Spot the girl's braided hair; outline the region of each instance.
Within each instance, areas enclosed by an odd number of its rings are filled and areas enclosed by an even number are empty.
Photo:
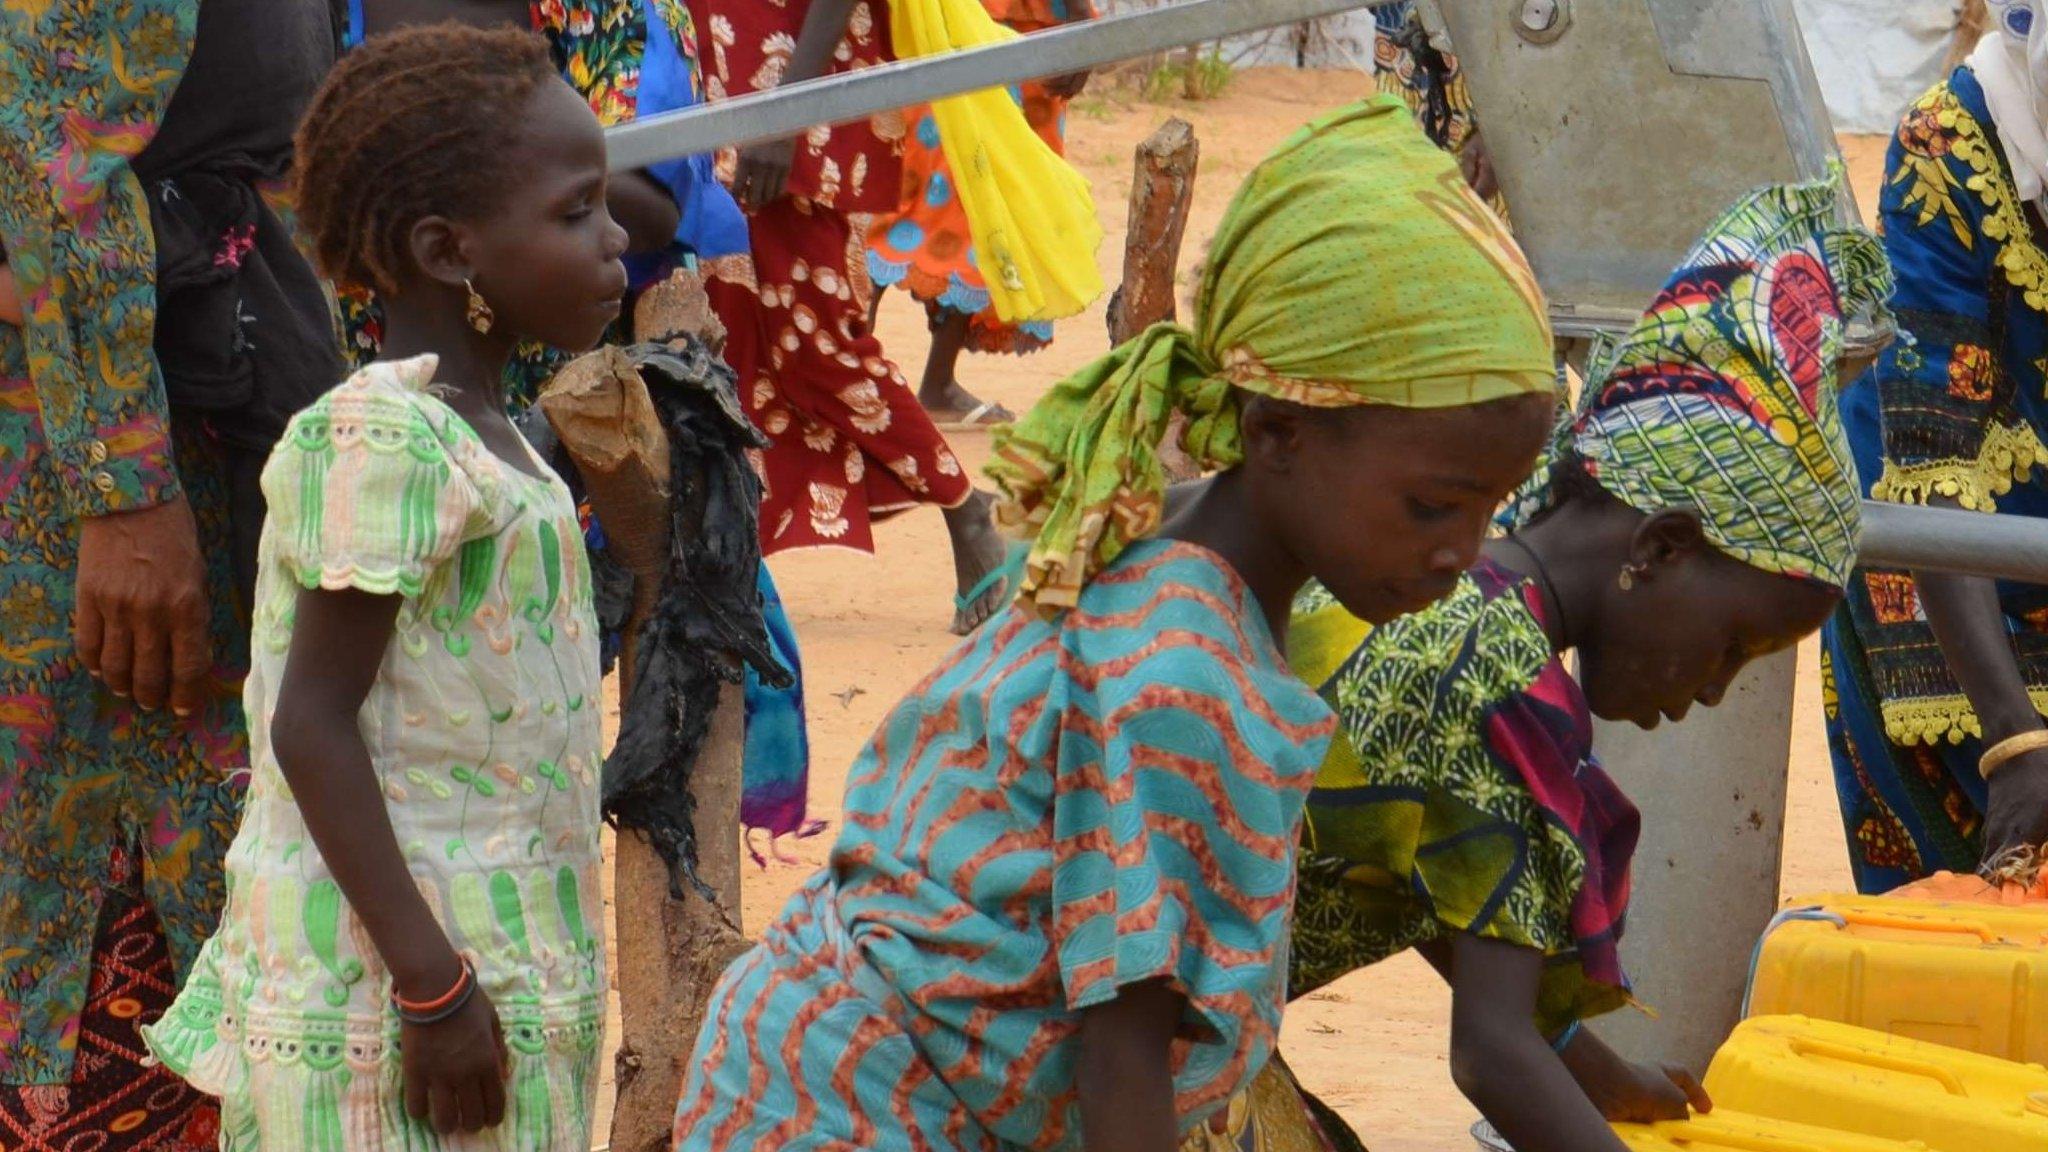
[[[296,137],[296,206],[323,272],[340,283],[393,292],[409,260],[409,232],[426,215],[473,218],[496,209],[512,176],[507,163],[515,156],[528,101],[542,85],[559,79],[548,48],[541,36],[512,28],[485,30],[454,23],[407,29],[371,39],[341,60],[316,95]]]

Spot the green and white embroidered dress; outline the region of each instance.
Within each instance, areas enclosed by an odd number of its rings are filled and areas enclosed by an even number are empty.
[[[601,748],[597,636],[586,556],[569,491],[533,456],[534,476],[501,460],[429,389],[437,362],[431,357],[370,365],[295,418],[262,477],[268,501],[247,693],[253,772],[245,818],[227,858],[228,903],[174,1008],[147,1036],[163,1063],[223,1101],[223,1148],[581,1151],[589,1147],[605,1001],[598,795]],[[507,1120],[494,1132],[441,1139],[406,1116],[388,974],[309,836],[267,738],[302,587],[403,595],[396,632],[359,719],[393,826],[414,878],[457,949],[469,958],[501,1017],[511,1057]]]

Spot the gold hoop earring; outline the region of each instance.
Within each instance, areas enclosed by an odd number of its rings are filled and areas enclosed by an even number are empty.
[[[493,326],[495,317],[493,311],[483,297],[466,277],[464,282],[468,295],[466,314],[467,323],[479,334],[488,334]]]

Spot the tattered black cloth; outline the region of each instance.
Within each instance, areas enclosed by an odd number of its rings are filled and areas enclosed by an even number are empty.
[[[791,681],[768,645],[756,575],[761,561],[757,518],[762,486],[745,453],[767,445],[739,407],[732,371],[701,341],[679,340],[665,345],[638,345],[626,350],[645,381],[668,434],[671,454],[670,550],[659,599],[638,633],[631,696],[623,703],[620,732],[603,771],[603,811],[616,828],[641,830],[671,869],[671,893],[680,898],[685,879],[708,899],[716,897],[697,875],[690,780],[725,684],[741,684],[747,665],[778,688]]]
[[[259,472],[291,416],[340,381],[344,369],[333,311],[322,283],[296,244],[291,227],[264,195],[278,192],[291,167],[295,126],[336,58],[335,23],[330,0],[208,0],[201,6],[193,54],[156,135],[132,164],[149,197],[157,254],[157,321],[154,347],[164,376],[166,398],[179,422],[196,421],[212,432],[224,455],[229,479],[237,577],[246,606],[252,597],[263,506]]]

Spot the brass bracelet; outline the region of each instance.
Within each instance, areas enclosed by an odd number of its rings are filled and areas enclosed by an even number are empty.
[[[1981,778],[1988,780],[1999,770],[2014,759],[2033,751],[2048,748],[2048,728],[2015,735],[1999,742],[1982,753],[1978,766]]]

